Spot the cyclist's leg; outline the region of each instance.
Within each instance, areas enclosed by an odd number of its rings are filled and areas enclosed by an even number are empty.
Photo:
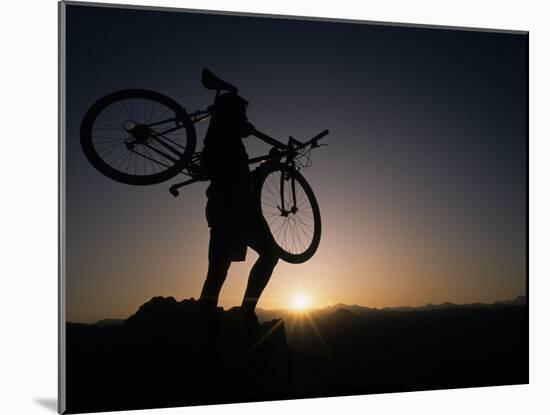
[[[201,293],[200,300],[202,304],[208,308],[216,308],[220,292],[227,275],[231,262],[231,258],[228,254],[227,243],[224,239],[222,232],[218,232],[215,228],[211,228],[210,234],[209,253],[209,262],[207,275]]]
[[[253,313],[261,295],[268,283],[275,267],[278,261],[278,256],[275,254],[272,243],[272,237],[268,226],[263,217],[259,217],[251,227],[249,238],[249,246],[253,248],[259,255],[259,257],[253,266],[251,270],[242,304],[243,309],[251,313]]]
[[[252,267],[249,277],[246,292],[242,304],[243,309],[251,313],[253,313],[259,299],[269,280],[278,261],[278,258],[272,256],[260,254],[260,256]]]

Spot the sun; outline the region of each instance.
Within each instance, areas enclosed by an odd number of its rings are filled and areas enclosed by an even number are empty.
[[[291,300],[291,308],[296,311],[303,311],[309,308],[311,304],[310,298],[306,295],[302,293],[295,293]]]

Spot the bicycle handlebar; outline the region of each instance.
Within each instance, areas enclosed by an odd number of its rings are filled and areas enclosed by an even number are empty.
[[[315,144],[313,146],[314,148],[317,143],[315,143],[324,137],[329,134],[329,133],[328,129],[325,129],[325,130],[315,136],[306,142],[302,143],[298,148],[302,148],[308,145],[313,144]]]
[[[251,130],[251,135],[252,135],[273,146],[280,149],[287,149],[287,145],[282,143],[279,141],[255,129]],[[314,144],[318,141],[330,133],[328,130],[324,130],[309,140],[303,143],[297,140],[295,140],[298,144],[294,149],[300,149],[306,147],[307,145]]]

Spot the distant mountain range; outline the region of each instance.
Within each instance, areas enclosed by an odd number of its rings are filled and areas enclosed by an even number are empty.
[[[341,308],[357,312],[395,311],[414,311],[453,308],[472,308],[489,307],[507,305],[526,305],[526,296],[519,296],[512,300],[498,301],[490,304],[484,303],[477,303],[457,304],[449,302],[438,304],[427,303],[426,305],[414,307],[408,306],[376,308],[372,308],[355,305],[350,306],[342,303],[327,307],[329,309],[336,309]]]
[[[456,308],[489,308],[503,306],[523,306],[527,304],[526,296],[519,296],[512,300],[498,301],[490,304],[484,303],[479,303],[457,304],[449,302],[438,304],[433,304],[429,303],[425,305],[415,307],[409,306],[404,306],[377,308],[362,306],[355,304],[351,305],[343,303],[339,303],[321,308],[316,309],[312,309],[308,312],[316,314],[323,314],[340,310],[345,310],[353,313],[357,315],[364,315],[376,313],[391,312],[423,311]],[[291,314],[295,314],[295,311],[290,309],[267,309],[257,308],[256,313],[260,321],[268,321],[277,318],[284,318]],[[95,324],[103,327],[123,325],[125,319],[108,319],[98,320]]]
[[[360,316],[371,314],[393,312],[404,312],[423,311],[447,309],[452,309],[456,308],[465,309],[491,308],[505,306],[522,306],[526,305],[527,301],[525,296],[519,296],[512,300],[498,301],[490,304],[484,303],[479,303],[457,304],[449,302],[438,304],[433,304],[429,303],[425,305],[415,307],[409,306],[388,307],[380,308],[372,308],[355,304],[351,305],[340,303],[317,309],[311,309],[309,312],[313,314],[318,314],[322,315],[328,313],[340,310],[345,310]],[[283,309],[273,309],[269,310],[258,308],[256,312],[260,321],[267,321],[276,318],[284,318],[290,314],[295,314],[295,310]]]

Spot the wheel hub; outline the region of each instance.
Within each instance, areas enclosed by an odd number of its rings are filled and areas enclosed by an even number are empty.
[[[282,207],[277,206],[281,214],[281,216],[286,217],[288,217],[290,213],[295,214],[296,214],[298,210],[299,209],[295,206],[293,206],[290,210],[284,209],[280,208]]]
[[[124,127],[125,131],[129,133],[134,140],[129,142],[131,144],[145,144],[151,141],[151,135],[152,131],[148,126],[131,121],[124,122]]]

